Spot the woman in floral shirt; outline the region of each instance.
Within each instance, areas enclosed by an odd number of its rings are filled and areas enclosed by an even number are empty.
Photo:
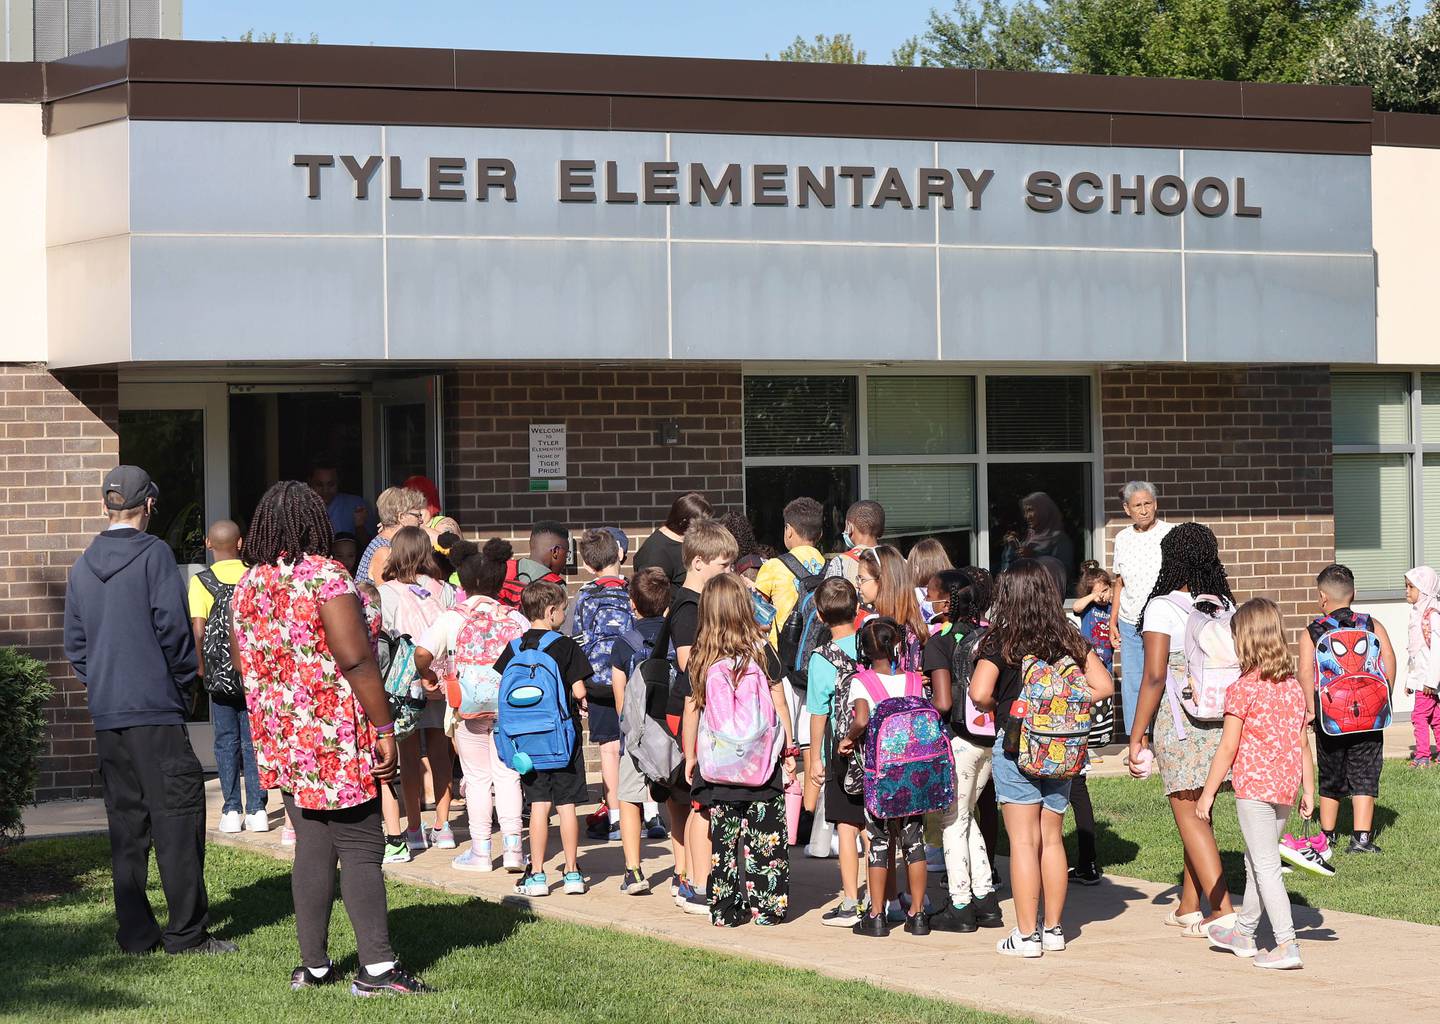
[[[253,517],[243,550],[249,570],[236,586],[232,600],[235,660],[243,674],[261,784],[280,789],[297,838],[291,885],[303,963],[292,972],[291,987],[298,989],[333,983],[340,976],[327,955],[328,923],[333,902],[337,859],[344,867],[343,899],[356,936],[361,966],[350,988],[357,995],[422,992],[427,988],[397,963],[389,943],[386,900],[381,870],[382,844],[378,785],[395,775],[396,749],[390,713],[359,598],[349,574],[329,556],[333,535],[324,503],[305,483],[284,480],[267,491]]]

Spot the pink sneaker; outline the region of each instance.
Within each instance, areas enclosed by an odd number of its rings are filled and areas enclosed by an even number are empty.
[[[1207,930],[1210,943],[1214,947],[1228,951],[1239,957],[1252,958],[1257,955],[1257,948],[1253,937],[1239,933],[1237,928],[1211,924]]]

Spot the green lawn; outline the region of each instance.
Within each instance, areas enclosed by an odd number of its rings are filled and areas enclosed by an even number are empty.
[[[1440,794],[1440,769],[1415,770],[1396,760],[1385,763],[1376,813],[1377,841],[1384,853],[1377,856],[1345,855],[1350,829],[1349,803],[1341,803],[1339,851],[1335,854],[1336,876],[1326,879],[1300,870],[1285,876],[1292,903],[1440,926],[1440,816],[1437,812],[1437,798]],[[1161,882],[1179,883],[1181,846],[1169,806],[1157,778],[1141,782],[1123,778],[1092,778],[1088,784],[1095,804],[1100,861],[1107,872]],[[1217,800],[1213,816],[1231,890],[1237,902],[1244,888],[1243,844],[1235,818],[1233,797],[1227,794]],[[1299,816],[1292,818],[1290,831],[1299,832]]]
[[[287,864],[225,847],[210,847],[206,867],[214,931],[240,943],[241,953],[223,957],[124,957],[114,944],[106,842],[100,838],[29,841],[0,856],[0,872],[12,897],[24,875],[41,874],[50,888],[67,888],[67,894],[0,912],[0,961],[6,981],[0,985],[0,1020],[177,1022],[242,1021],[289,1024],[311,1021],[644,1021],[705,1024],[783,1020],[891,1022],[1004,1022],[1008,1019],[944,1003],[628,934],[540,919],[494,903],[393,883],[389,884],[391,934],[398,952],[439,992],[421,999],[360,1001],[340,987],[296,994],[288,991],[288,976],[297,959]],[[330,953],[347,973],[355,970],[355,947],[346,917],[337,903]],[[157,877],[151,872],[151,900],[162,907]]]

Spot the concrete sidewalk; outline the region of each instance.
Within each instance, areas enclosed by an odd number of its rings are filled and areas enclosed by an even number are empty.
[[[839,888],[836,861],[809,859],[792,850],[792,918],[779,928],[716,929],[704,917],[684,916],[667,896],[669,844],[646,842],[644,866],[657,890],[648,896],[628,897],[617,892],[622,859],[618,844],[583,844],[579,863],[593,887],[583,898],[559,895],[556,864],[549,865],[557,894],[534,901],[513,895],[514,875],[461,873],[448,864],[466,846],[463,809],[454,823],[461,843],[457,851],[426,850],[408,864],[387,866],[387,874],[396,880],[528,907],[536,913],[586,925],[620,928],[672,941],[765,960],[1047,1022],[1105,1022],[1109,1024],[1207,1024],[1285,1020],[1352,1024],[1359,1012],[1372,1023],[1427,1019],[1433,1006],[1420,979],[1429,976],[1440,928],[1295,906],[1306,967],[1302,972],[1269,973],[1180,935],[1161,923],[1176,897],[1174,887],[1112,876],[1095,888],[1071,887],[1063,918],[1071,948],[1031,962],[1001,957],[993,949],[1003,930],[913,938],[897,928],[888,940],[866,940],[819,923]],[[89,801],[39,807],[25,819],[31,837],[104,829],[103,806]],[[280,814],[274,809],[271,833],[210,834],[213,841],[285,859],[291,853],[280,846]],[[220,803],[217,781],[208,784],[208,821],[218,822]],[[932,900],[944,897],[932,876]],[[1005,902],[1006,922],[1013,922],[1013,907]]]

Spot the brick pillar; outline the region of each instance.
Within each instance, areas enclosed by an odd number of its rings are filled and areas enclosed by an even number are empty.
[[[37,799],[92,796],[99,792],[94,736],[82,689],[63,657],[61,633],[66,572],[104,523],[99,492],[105,472],[116,464],[118,453],[117,374],[113,371],[51,374],[36,366],[0,365],[0,505],[5,511],[0,532],[0,645],[17,646],[46,663],[56,693],[47,708],[48,734],[37,787]]]
[[[1163,368],[1105,371],[1101,379],[1107,553],[1115,534],[1127,524],[1117,494],[1129,479],[1150,479],[1160,491],[1161,515],[1172,523],[1195,519],[1213,528],[1237,599],[1266,595],[1280,603],[1292,641],[1313,611],[1315,574],[1335,557],[1329,369],[1323,366],[1259,367],[1213,369]]]

